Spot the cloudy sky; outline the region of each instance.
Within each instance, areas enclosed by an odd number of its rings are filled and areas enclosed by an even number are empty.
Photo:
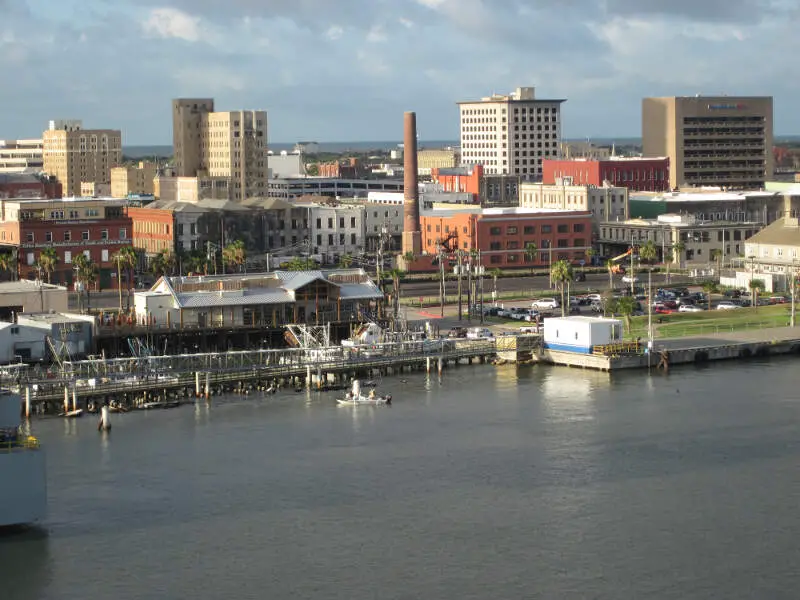
[[[711,94],[774,95],[776,133],[800,135],[800,111],[794,110],[799,84],[793,64],[800,47],[797,31],[800,3],[796,0],[0,0],[0,75],[3,81],[0,138],[37,137],[50,118],[82,118],[86,127],[122,128],[124,145],[171,143],[170,98],[184,96],[214,96],[218,109],[256,108],[269,110],[271,142],[290,142],[302,139],[323,141],[396,140],[402,136],[402,111],[416,110],[422,140],[457,138],[457,101],[533,84],[539,97],[568,98],[564,111],[566,137],[623,137],[640,135],[640,101],[643,96]]]

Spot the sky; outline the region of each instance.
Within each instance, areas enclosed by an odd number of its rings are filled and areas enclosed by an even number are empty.
[[[800,53],[800,3],[796,0],[0,0],[0,139],[38,137],[51,118],[80,118],[86,127],[122,129],[124,145],[171,144],[171,99],[177,97],[214,97],[218,110],[261,109],[269,111],[269,138],[272,142],[401,140],[403,111],[416,110],[421,140],[458,139],[457,102],[534,85],[538,98],[565,98],[563,134],[566,138],[639,137],[643,96],[714,94],[774,96],[776,134],[800,134],[800,112],[794,109],[800,81],[795,75],[794,57]]]

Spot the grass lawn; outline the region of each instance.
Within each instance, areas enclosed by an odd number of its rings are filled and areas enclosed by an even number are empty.
[[[696,313],[681,313],[677,312],[667,315],[653,315],[654,334],[656,338],[674,338],[716,333],[732,332],[742,330],[788,326],[790,319],[790,306],[784,305],[753,307],[727,311],[713,310]],[[647,316],[632,318],[630,338],[647,337]],[[660,317],[663,323],[657,322]]]

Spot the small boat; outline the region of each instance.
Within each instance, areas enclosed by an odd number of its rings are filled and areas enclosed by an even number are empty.
[[[370,390],[369,395],[365,396],[361,394],[361,383],[357,380],[353,380],[352,390],[347,392],[343,399],[337,399],[337,404],[342,405],[354,406],[361,405],[369,405],[373,406],[380,405],[390,405],[392,401],[391,395],[377,395],[375,389]]]
[[[68,411],[59,415],[65,418],[78,418],[82,416],[85,410],[81,409],[78,409],[74,410]]]
[[[138,407],[143,410],[178,408],[182,403],[178,400],[171,400],[169,401],[159,401],[147,402]]]

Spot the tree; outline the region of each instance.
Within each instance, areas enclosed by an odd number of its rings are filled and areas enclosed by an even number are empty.
[[[222,253],[222,257],[224,268],[227,272],[227,266],[236,267],[241,272],[243,266],[246,262],[246,251],[244,243],[242,240],[235,240],[223,248]]]
[[[54,248],[48,247],[41,251],[37,265],[40,272],[44,274],[49,284],[51,281],[51,276],[55,269],[59,259]]]
[[[631,318],[636,306],[636,299],[632,296],[623,296],[615,300],[615,312],[619,313],[624,319],[626,328],[629,335],[631,331]]]
[[[391,277],[393,287],[392,300],[394,318],[397,319],[399,313],[400,299],[400,287],[401,281],[405,276],[405,272],[397,268],[393,268],[386,273]]]
[[[310,258],[307,257],[295,256],[285,265],[286,270],[293,271],[305,271],[310,269]]]
[[[574,275],[572,266],[567,260],[561,259],[554,263],[551,268],[551,276],[554,283],[559,286],[561,297],[561,309],[562,317],[565,316],[565,288],[568,282],[572,281]],[[570,301],[567,297],[567,303]]]
[[[669,283],[670,281],[670,274],[671,264],[674,260],[674,256],[671,250],[667,250],[667,251],[664,257],[664,261],[666,264],[666,282]]]
[[[493,295],[496,302],[497,296],[497,282],[498,278],[501,274],[501,270],[497,268],[493,268],[489,273],[493,280]]]
[[[586,249],[585,253],[586,259],[586,261],[591,267],[593,263],[593,259],[596,255],[596,251],[592,248],[591,247]]]
[[[751,291],[753,300],[752,301],[752,305],[757,308],[758,305],[758,298],[760,293],[765,290],[765,282],[760,279],[751,279],[749,282],[749,287]]]
[[[676,259],[678,263],[679,268],[683,268],[684,252],[686,248],[685,243],[679,240],[674,243],[672,247],[674,259]]]
[[[72,262],[76,275],[76,282],[80,284],[78,292],[79,300],[80,301],[84,289],[86,293],[86,310],[90,310],[90,287],[96,283],[98,275],[98,266],[94,263],[85,254],[81,253],[75,256]]]
[[[407,267],[412,264],[413,264],[416,259],[416,256],[413,251],[408,251],[403,254],[402,257]]]
[[[136,254],[134,249],[130,246],[126,246],[121,248],[111,256],[111,262],[116,265],[118,278],[117,279],[119,298],[119,312],[123,313],[123,288],[122,275],[123,271],[129,272],[136,265]],[[131,284],[131,278],[128,276],[128,283]]]
[[[158,254],[151,259],[150,268],[152,274],[158,278],[172,271],[175,263],[175,258],[168,249],[162,249]]]
[[[348,254],[345,254],[340,257],[339,264],[339,268],[346,269],[350,268],[353,262],[352,256]]]
[[[2,252],[0,255],[0,272],[9,272],[12,277],[12,281],[14,278],[14,262],[12,253],[8,252]]]
[[[650,265],[651,265],[656,261],[658,252],[656,246],[652,240],[648,240],[645,244],[640,247],[639,252],[639,256],[642,261]]]
[[[707,303],[708,310],[711,310],[711,295],[717,292],[717,286],[716,281],[708,280],[703,283],[702,288],[707,295],[708,296]]]
[[[608,271],[609,277],[609,290],[613,290],[614,287],[613,282],[613,277],[614,271],[616,264],[613,260],[609,259],[606,262],[606,267]]]
[[[711,260],[717,263],[717,270],[718,276],[721,272],[722,268],[722,261],[723,253],[722,249],[715,248],[711,250],[710,255]]]
[[[538,256],[538,249],[537,245],[533,242],[526,242],[524,249],[524,254],[525,260],[531,263],[531,273],[533,276],[534,268],[534,264]]]

